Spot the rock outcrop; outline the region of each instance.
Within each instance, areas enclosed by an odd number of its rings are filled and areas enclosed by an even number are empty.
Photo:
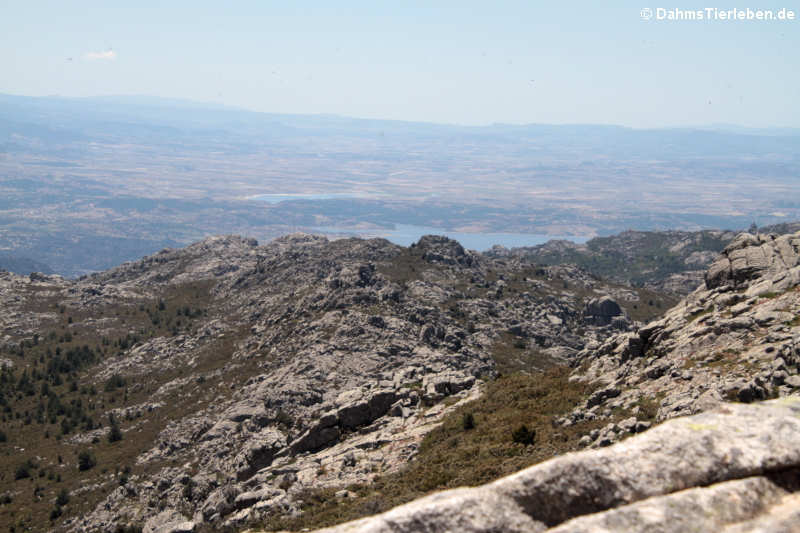
[[[54,276],[0,274],[1,343],[11,355],[4,358],[12,368],[32,364],[23,352],[32,350],[45,368],[60,351],[82,344],[93,349],[89,365],[72,392],[58,388],[64,402],[77,402],[82,390],[101,391],[102,401],[93,401],[81,427],[68,426],[59,456],[74,457],[75,447],[98,447],[108,439],[110,414],[118,421],[131,451],[129,474],[106,477],[86,472],[103,503],[81,517],[68,517],[58,526],[71,531],[100,531],[127,524],[151,524],[154,530],[164,527],[240,527],[277,510],[289,517],[302,512],[303,494],[310,489],[341,489],[397,470],[415,455],[422,439],[451,411],[480,395],[485,381],[501,372],[530,371],[570,359],[590,342],[598,344],[617,331],[633,328],[623,310],[642,302],[638,290],[606,283],[573,266],[540,266],[516,259],[491,259],[444,237],[427,236],[407,249],[380,239],[330,241],[321,237],[295,233],[261,246],[251,239],[230,236],[209,238],[182,249],[165,249],[149,257],[73,281]],[[60,468],[55,457],[46,459],[49,468]],[[45,390],[38,381],[33,392]]]
[[[707,410],[726,400],[749,402],[791,394],[799,389],[798,368],[800,361],[800,233],[782,236],[741,234],[731,243],[707,271],[705,284],[667,312],[665,316],[638,329],[611,337],[602,343],[587,346],[572,363],[577,367],[572,379],[596,382],[600,388],[587,403],[560,422],[566,425],[588,418],[605,418],[613,410],[623,409],[640,418],[656,421]],[[631,432],[611,423],[607,428],[588,436],[586,444],[607,445]]]
[[[549,422],[554,430],[588,421],[587,430],[571,428],[571,446],[603,448],[668,419],[711,409],[730,399],[749,402],[795,393],[800,387],[798,346],[800,303],[797,276],[798,237],[738,237],[708,271],[708,283],[647,326],[630,319],[658,313],[653,292],[607,283],[572,265],[543,266],[514,255],[491,257],[466,250],[450,238],[427,236],[408,249],[380,240],[331,240],[297,233],[264,245],[238,237],[214,237],[180,250],[168,250],[79,280],[0,273],[0,347],[14,387],[4,399],[29,402],[3,421],[18,431],[44,426],[64,437],[40,447],[24,442],[43,474],[65,468],[77,473],[77,451],[128,446],[130,464],[86,470],[72,499],[88,491],[99,503],[92,511],[60,519],[60,531],[102,531],[142,523],[155,532],[244,526],[273,516],[298,517],[310,492],[320,488],[332,493],[396,472],[416,456],[423,438],[453,410],[480,397],[486,381],[501,373],[530,372],[561,362],[574,364],[572,379],[592,383],[583,403],[565,417],[563,409]],[[467,514],[452,514],[452,529],[483,516],[497,530],[552,527],[594,510],[617,508],[626,512],[608,520],[631,520],[637,504],[646,512],[652,496],[677,498],[679,490],[698,490],[696,501],[715,501],[726,493],[678,485],[660,495],[647,493],[645,481],[609,486],[594,477],[589,484],[609,488],[609,502],[593,494],[556,517],[535,514],[515,496],[488,490],[462,493],[474,503]],[[771,479],[746,481],[752,489],[769,493]],[[435,496],[432,501],[465,503],[458,492]],[[121,427],[122,443],[110,444],[111,419]],[[30,504],[43,507],[55,492]],[[625,474],[606,464],[613,477]]]
[[[794,396],[757,404],[725,404],[712,411],[673,420],[605,449],[567,454],[480,487],[441,492],[394,509],[383,514],[319,531],[327,533],[510,532],[542,532],[575,533],[604,532],[767,531],[795,531],[800,513],[800,411],[800,397]]]
[[[606,326],[614,324],[621,329],[626,329],[624,326],[628,321],[618,303],[608,296],[602,296],[604,297],[592,298],[586,304],[584,312],[585,321],[590,324],[600,326]]]
[[[743,233],[734,240],[711,265],[705,277],[706,288],[710,290],[726,287],[732,289],[747,287],[752,294],[785,290],[800,283],[800,235],[790,234],[781,236]],[[757,285],[751,282],[758,280]]]

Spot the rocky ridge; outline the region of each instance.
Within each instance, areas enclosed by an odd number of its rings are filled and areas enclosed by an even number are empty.
[[[539,368],[574,357],[590,341],[599,342],[615,332],[633,328],[632,310],[643,301],[635,289],[607,284],[571,266],[540,267],[521,260],[492,259],[467,250],[447,238],[427,236],[408,249],[380,240],[329,240],[299,233],[260,246],[252,239],[212,237],[181,250],[168,250],[76,281],[36,274],[26,277],[4,274],[0,280],[0,299],[4,307],[2,346],[11,365],[28,366],[22,351],[32,351],[45,362],[54,356],[49,350],[91,338],[103,358],[80,377],[74,395],[90,386],[101,391],[103,407],[85,422],[85,429],[62,440],[72,454],[107,437],[110,428],[93,420],[122,420],[123,443],[136,453],[131,473],[94,474],[74,493],[107,494],[96,507],[58,523],[59,530],[92,531],[137,523],[154,532],[174,523],[177,529],[207,525],[239,527],[266,513],[300,514],[304,494],[309,488],[341,487],[401,468],[415,453],[423,436],[448,413],[481,394],[482,383],[499,372]],[[36,460],[48,468],[57,468],[56,458],[41,456]]]
[[[500,373],[539,369],[567,361],[576,368],[571,379],[592,384],[594,391],[581,406],[553,423],[564,428],[589,420],[609,423],[583,436],[580,445],[599,449],[669,418],[711,409],[727,399],[749,401],[790,394],[797,389],[800,235],[739,235],[707,269],[705,285],[647,326],[636,320],[658,312],[654,292],[606,283],[572,265],[542,266],[518,256],[491,257],[469,251],[448,238],[427,236],[408,249],[380,240],[329,240],[299,233],[263,245],[237,237],[212,237],[181,250],[170,250],[75,281],[44,275],[0,274],[3,361],[18,372],[55,357],[49,350],[103,337],[102,358],[81,375],[73,390],[105,389],[90,406],[102,420],[121,419],[125,443],[136,458],[131,473],[94,473],[70,494],[103,495],[99,503],[56,524],[59,530],[101,531],[127,524],[143,524],[146,531],[183,531],[201,528],[242,527],[273,514],[300,516],[311,489],[342,489],[396,471],[415,457],[424,436],[450,414],[481,395],[485,382]],[[61,441],[73,453],[86,446],[104,451],[98,441],[108,437],[111,427],[89,421]],[[56,469],[56,459],[39,456],[35,461]],[[495,498],[500,509],[509,501]]]
[[[633,331],[613,336],[603,342],[590,344],[576,356],[573,379],[597,382],[599,390],[583,405],[560,423],[567,425],[588,418],[608,416],[614,410],[628,410],[635,416],[650,410],[657,421],[707,410],[727,400],[747,402],[791,394],[800,389],[798,370],[800,357],[800,233],[781,235],[741,234],[729,244],[708,269],[703,285],[659,319]],[[633,419],[625,425],[611,424],[587,437],[585,443],[597,446],[608,445],[636,428],[637,419]]]
[[[736,236],[736,232],[713,230],[693,231],[628,231],[608,237],[596,237],[583,244],[560,240],[554,240],[538,246],[507,249],[496,245],[488,254],[494,257],[518,257],[544,264],[575,264],[600,277],[619,283],[642,286],[659,292],[686,295],[702,284],[705,270],[727,244]]]

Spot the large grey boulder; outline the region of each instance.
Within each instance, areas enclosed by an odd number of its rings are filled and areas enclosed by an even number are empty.
[[[422,251],[422,256],[425,261],[436,263],[441,263],[453,265],[471,266],[477,261],[472,253],[468,252],[456,241],[444,236],[426,235],[420,238],[418,242],[414,245],[417,249]]]
[[[705,276],[706,288],[711,289],[727,286],[736,289],[747,286],[753,281],[761,278],[784,289],[796,284],[798,276],[798,266],[800,266],[800,234],[796,233],[781,236],[743,233],[736,237],[723,251],[710,267]]]
[[[594,532],[665,532],[721,530],[742,531],[792,530],[797,511],[786,506],[797,501],[800,478],[800,397],[794,396],[756,404],[724,404],[715,410],[688,417],[673,419],[644,433],[605,449],[567,454],[480,487],[440,492],[382,514],[324,530],[328,533],[374,533],[548,531],[563,533]]]
[[[188,520],[176,510],[168,509],[151,518],[146,521],[142,530],[145,533],[189,533],[195,530],[195,525],[192,521]]]
[[[588,301],[585,306],[584,313],[585,321],[593,325],[604,326],[611,324],[614,318],[623,315],[623,311],[617,302],[607,295],[597,298],[593,298]]]

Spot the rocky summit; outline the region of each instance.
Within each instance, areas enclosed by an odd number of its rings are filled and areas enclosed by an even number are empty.
[[[590,343],[575,358],[572,364],[578,367],[572,378],[597,383],[598,389],[586,403],[560,422],[565,425],[590,417],[602,417],[619,407],[654,411],[656,421],[707,410],[727,400],[750,402],[793,393],[800,387],[797,371],[800,353],[800,232],[781,236],[741,234],[729,244],[707,270],[705,283],[659,319],[633,331],[613,336],[601,343]],[[625,432],[617,423],[588,436],[584,442],[595,445],[608,444]]]
[[[297,233],[260,245],[252,239],[219,236],[75,280],[42,274],[0,274],[0,407],[1,480],[0,521],[13,531],[139,531],[296,530],[326,526],[378,513],[438,490],[473,484],[481,487],[437,493],[365,521],[339,526],[341,531],[642,531],[656,523],[692,524],[705,506],[719,506],[719,515],[705,517],[708,527],[767,528],[790,522],[798,464],[797,405],[791,401],[741,405],[799,392],[800,235],[739,235],[710,263],[703,285],[680,301],[665,292],[602,279],[572,264],[543,265],[524,254],[478,254],[445,237],[427,236],[407,249],[382,240],[329,239]],[[681,522],[670,518],[671,506],[693,506]]]
[[[593,382],[598,386],[581,407],[553,422],[565,428],[588,419],[618,419],[620,411],[632,414],[631,418],[609,424],[582,437],[581,444],[596,450],[570,454],[537,465],[484,486],[441,492],[374,517],[323,530],[328,533],[450,531],[651,532],[711,531],[740,532],[796,531],[800,512],[800,378],[800,233],[785,236],[740,234],[721,253],[706,272],[704,285],[666,313],[661,319],[598,343],[591,343],[574,358],[572,380]],[[641,423],[642,414],[656,422],[671,419],[649,430],[651,422]],[[782,399],[761,401],[778,395]]]
[[[424,437],[450,413],[480,396],[486,383],[501,375],[539,371],[570,361],[589,341],[599,342],[667,306],[668,298],[599,280],[572,266],[544,267],[520,260],[492,259],[467,250],[448,238],[427,236],[408,249],[380,240],[336,240],[300,234],[283,237],[260,247],[256,241],[237,237],[210,238],[183,249],[169,250],[76,281],[40,274],[1,274],[3,389],[4,476],[9,504],[0,508],[4,521],[18,528],[98,531],[141,526],[146,532],[198,527],[241,527],[277,516],[303,516],[309,490],[341,490],[399,470],[415,456]]]

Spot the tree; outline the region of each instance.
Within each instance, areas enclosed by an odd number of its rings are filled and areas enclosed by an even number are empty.
[[[94,455],[90,451],[84,450],[79,453],[78,458],[78,467],[79,471],[84,471],[88,470],[92,468],[96,465],[96,459]]]
[[[63,511],[60,505],[56,504],[54,508],[51,511],[50,516],[50,520],[53,521],[57,520],[63,513]]]
[[[470,430],[475,428],[475,421],[474,416],[472,412],[468,412],[463,415],[462,420],[462,426],[464,430]]]
[[[14,479],[17,480],[23,479],[30,478],[30,466],[29,462],[25,462],[17,467],[15,471],[15,475]]]
[[[122,440],[123,436],[119,425],[111,413],[109,416],[110,426],[110,430],[108,435],[108,439],[109,443],[113,443]]]

